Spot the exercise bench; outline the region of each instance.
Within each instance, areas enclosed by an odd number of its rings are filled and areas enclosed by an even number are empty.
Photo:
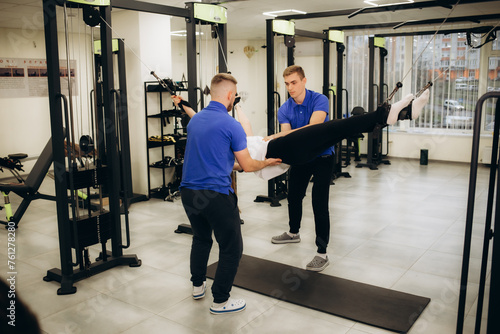
[[[9,159],[4,158],[0,160],[0,171],[2,171],[2,167],[8,169],[16,178],[19,183],[0,183],[0,190],[4,199],[4,205],[6,212],[6,221],[0,221],[1,224],[12,226],[12,221],[16,229],[18,224],[31,202],[36,199],[40,199],[55,200],[55,196],[40,194],[38,190],[48,172],[53,161],[52,140],[49,140],[25,181],[20,175],[18,171],[22,171],[22,167],[21,160],[27,157],[27,154],[14,154],[8,155]],[[10,191],[23,198],[21,203],[13,215],[12,209],[9,197]]]

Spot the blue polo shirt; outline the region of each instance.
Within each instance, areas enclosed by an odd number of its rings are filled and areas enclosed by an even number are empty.
[[[246,135],[240,123],[230,116],[223,104],[212,100],[207,107],[193,116],[187,127],[187,139],[184,160],[182,180],[180,186],[194,190],[212,190],[220,193],[227,194],[233,191],[231,187],[231,174],[235,160],[234,152],[244,150],[247,146]]]
[[[318,111],[322,111],[326,112],[325,123],[329,120],[328,114],[329,108],[329,103],[328,99],[325,95],[306,89],[306,94],[303,103],[299,105],[291,97],[279,108],[278,115],[278,120],[280,124],[290,124],[292,129],[300,128],[309,124],[313,112]],[[330,155],[334,153],[333,147],[332,146],[317,156]]]

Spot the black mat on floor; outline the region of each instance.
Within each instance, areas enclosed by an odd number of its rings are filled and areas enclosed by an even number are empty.
[[[406,333],[411,327],[428,304],[431,299],[335,277],[320,273],[313,272],[283,264],[249,256],[243,255],[234,284],[239,287],[285,301],[345,318],[397,332]],[[208,267],[207,277],[214,278],[217,262]]]

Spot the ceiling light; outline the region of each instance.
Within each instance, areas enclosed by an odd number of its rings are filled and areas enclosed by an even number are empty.
[[[177,31],[171,31],[170,34],[172,36],[178,36],[183,37],[187,36],[187,31],[185,30],[179,30]],[[201,33],[197,31],[196,34],[197,36],[201,34],[202,36],[203,34],[203,32],[201,32]]]
[[[297,10],[293,9],[288,9],[286,10],[282,10],[267,12],[263,12],[263,15],[274,17],[280,16],[283,15],[302,14],[307,14],[307,12]]]
[[[414,0],[396,0],[396,2],[391,2],[395,0],[364,0],[365,3],[371,6],[377,7],[378,6],[385,6],[394,5],[405,4],[414,3]]]

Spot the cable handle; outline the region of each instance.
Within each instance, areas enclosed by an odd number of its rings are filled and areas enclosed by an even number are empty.
[[[403,87],[403,84],[401,82],[397,82],[396,86],[389,96],[388,97],[384,102],[385,103],[391,100],[397,91],[402,87]]]
[[[426,85],[427,86],[425,86],[417,93],[415,97],[418,98],[424,91],[434,85],[433,84],[430,80]]]
[[[165,82],[164,80],[157,76],[155,72],[153,71],[151,71],[150,74],[154,76],[161,86],[168,91],[171,95],[175,95],[175,94]]]

